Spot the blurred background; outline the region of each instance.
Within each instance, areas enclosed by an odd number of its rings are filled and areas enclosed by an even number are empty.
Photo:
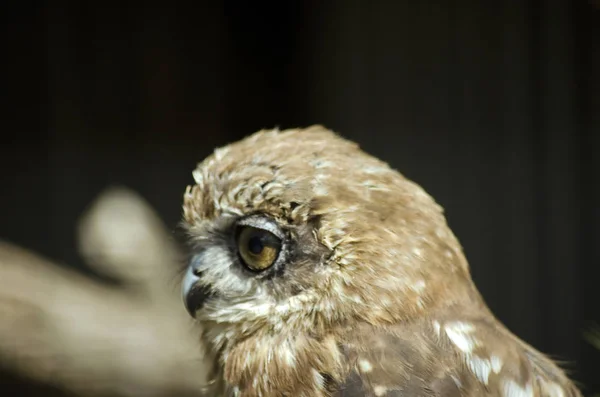
[[[217,147],[266,127],[290,128],[320,123],[353,140],[423,186],[441,204],[471,263],[473,278],[493,311],[512,331],[537,348],[564,362],[587,395],[600,390],[600,353],[583,335],[600,320],[600,240],[600,2],[559,0],[540,1],[307,1],[197,2],[192,8],[166,3],[156,7],[109,6],[105,3],[3,2],[1,16],[4,42],[2,83],[4,99],[0,153],[0,238],[95,279],[104,277],[86,263],[77,244],[76,229],[80,216],[103,191],[111,186],[125,186],[142,196],[171,233],[180,219],[182,195],[196,164]],[[62,391],[15,370],[9,360],[0,369],[0,392],[10,390],[29,396],[62,395]]]

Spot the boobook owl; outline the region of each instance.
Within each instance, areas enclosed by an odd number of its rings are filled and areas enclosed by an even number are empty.
[[[462,248],[446,222],[442,209],[423,189],[381,161],[360,150],[358,145],[318,125],[304,129],[260,131],[238,142],[216,150],[193,171],[195,184],[185,190],[183,209],[184,225],[190,242],[191,260],[183,281],[183,296],[188,311],[201,325],[201,341],[213,366],[206,396],[346,396],[468,396],[557,397],[580,396],[580,392],[555,363],[511,333],[491,313],[473,283]]]

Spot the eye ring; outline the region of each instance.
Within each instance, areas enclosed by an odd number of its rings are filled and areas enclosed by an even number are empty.
[[[274,222],[261,217],[249,217],[238,222],[235,233],[235,243],[238,256],[243,265],[248,269],[254,272],[262,272],[273,267],[279,260],[284,247],[284,235]]]
[[[260,215],[252,215],[239,220],[236,225],[239,229],[240,226],[248,226],[264,230],[269,232],[273,234],[283,241],[285,240],[285,235],[276,223],[272,220]]]

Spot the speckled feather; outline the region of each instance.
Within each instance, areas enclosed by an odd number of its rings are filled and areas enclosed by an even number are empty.
[[[381,161],[361,151],[357,145],[318,125],[305,129],[261,131],[219,150],[199,164],[193,175],[196,184],[187,188],[184,197],[184,222],[203,274],[199,282],[216,294],[196,315],[203,328],[201,340],[214,363],[211,384],[206,387],[209,396],[519,396],[579,397],[577,389],[554,363],[509,332],[490,312],[472,282],[462,248],[447,225],[442,209],[424,190]],[[270,273],[249,274],[237,262],[228,236],[237,219],[255,213],[275,220],[290,240],[285,263]]]

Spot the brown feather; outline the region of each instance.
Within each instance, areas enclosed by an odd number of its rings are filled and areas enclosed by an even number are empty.
[[[203,327],[202,342],[214,359],[213,383],[208,394],[216,396],[473,396],[579,396],[579,392],[555,364],[516,338],[493,317],[471,280],[469,267],[459,242],[447,225],[442,209],[424,190],[381,161],[361,151],[357,145],[318,125],[306,129],[261,131],[219,150],[202,162],[194,172],[195,185],[187,188],[184,197],[184,218],[194,253],[202,259],[202,276],[198,283],[214,291],[214,297],[196,314]],[[239,218],[250,214],[258,214],[274,222],[288,240],[286,261],[272,273],[250,274],[238,262],[227,237]]]

